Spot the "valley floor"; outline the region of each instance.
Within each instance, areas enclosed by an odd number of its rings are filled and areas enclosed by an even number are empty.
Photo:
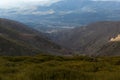
[[[32,57],[27,56],[21,57],[9,57],[1,56],[0,59],[0,80],[120,80],[120,57],[108,57],[94,58],[79,56],[70,57],[66,57],[46,55],[40,55]]]

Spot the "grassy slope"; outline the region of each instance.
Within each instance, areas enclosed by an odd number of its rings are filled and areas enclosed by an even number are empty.
[[[28,57],[30,56],[18,57],[0,57],[0,80],[120,80],[120,75],[119,77],[120,71],[120,57],[111,57],[93,58],[78,56],[80,57],[66,57],[54,56],[38,55],[40,56]]]
[[[97,50],[98,52],[100,48],[107,43],[108,43],[108,41],[112,38],[117,36],[120,32],[120,22],[114,21],[116,22],[108,21],[104,21],[102,22],[98,22],[90,24],[87,26],[76,28],[72,30],[68,31],[63,31],[56,34],[56,33],[52,35],[54,40],[61,45],[65,46],[66,47],[70,48],[83,54],[92,55],[96,56],[97,52]],[[99,54],[99,55],[103,55],[104,54]],[[105,54],[106,56],[107,54],[107,53]],[[120,57],[120,54],[118,54],[119,55]],[[112,53],[111,55],[113,55]]]
[[[26,55],[27,54],[32,55],[32,53],[40,53],[40,51],[36,49],[31,47],[32,46],[28,46],[18,41],[11,39],[9,39],[9,38],[2,35],[0,35],[0,55],[13,55],[11,56],[18,55],[20,56],[21,55]],[[6,49],[7,49],[7,50],[6,51]],[[6,54],[6,53],[7,53],[8,54]],[[18,54],[16,54],[16,53],[17,53]],[[25,54],[23,54],[23,53],[24,53]]]
[[[101,48],[98,52],[98,55],[96,56],[119,56],[120,52],[120,42],[118,41],[116,42],[109,42],[103,46]]]
[[[21,56],[28,55],[36,55],[38,53],[44,53],[42,52],[50,54],[54,53],[56,55],[61,55],[68,52],[67,51],[67,50],[56,44],[49,39],[43,34],[31,28],[30,28],[23,24],[15,21],[5,19],[1,19],[0,17],[0,55],[17,55]]]

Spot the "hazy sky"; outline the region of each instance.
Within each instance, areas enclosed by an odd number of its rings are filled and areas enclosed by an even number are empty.
[[[91,0],[94,1],[120,1],[120,0]]]
[[[0,12],[4,15],[9,15],[7,14],[12,12],[12,14],[20,14],[27,15],[27,14],[42,15],[53,14],[56,12],[52,9],[50,9],[46,11],[41,11],[37,9],[41,7],[39,6],[49,6],[53,4],[54,3],[56,3],[62,1],[66,1],[64,0],[2,0],[0,3]],[[85,10],[95,12],[93,9],[87,7],[86,9],[86,7],[81,9],[83,9],[83,12]],[[120,0],[90,0],[93,1],[120,1]],[[66,12],[62,12],[62,14],[69,13],[73,12],[74,11],[70,11]]]
[[[4,9],[15,8],[23,7],[30,6],[39,6],[37,5],[42,6],[48,6],[52,4],[60,1],[61,0],[2,0],[0,3],[0,8]]]
[[[54,3],[61,1],[62,0],[2,0],[0,3],[0,9],[6,9],[15,8],[19,8],[23,7],[21,8],[28,6],[26,7],[31,7],[32,5],[32,7],[40,5],[38,6],[48,6]],[[94,1],[120,1],[120,0],[91,0]]]

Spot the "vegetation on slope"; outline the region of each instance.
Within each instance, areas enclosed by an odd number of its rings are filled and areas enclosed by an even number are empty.
[[[46,55],[39,55],[37,56],[31,57],[27,56],[17,57],[11,57],[1,56],[0,59],[0,80],[120,80],[120,75],[119,77],[120,71],[120,57],[108,57],[94,58],[79,56],[70,57],[66,57]]]
[[[37,55],[34,53],[42,53],[42,52],[51,54],[54,53],[56,55],[61,55],[68,52],[67,51],[67,50],[58,45],[53,42],[43,34],[42,33],[35,30],[31,28],[30,28],[23,24],[18,22],[6,19],[1,19],[0,17],[0,55],[20,55],[18,56],[24,55],[22,56],[27,55]]]
[[[61,45],[76,51],[82,54],[92,55],[97,56],[95,55],[99,53],[96,52],[100,51],[101,47],[102,47],[107,44],[110,40],[112,38],[113,38],[117,37],[120,33],[120,22],[118,21],[104,21],[100,22],[92,23],[86,26],[80,27],[67,31],[62,31],[51,35],[53,40],[57,42],[56,43],[60,44]],[[113,52],[112,52],[111,56],[117,53]],[[103,56],[104,54],[98,54]],[[120,53],[118,54],[116,54],[120,56]],[[106,55],[107,55],[107,53],[105,54]],[[119,51],[120,52],[120,48]]]
[[[97,53],[99,54],[96,56],[101,56],[99,55],[106,56],[119,56],[120,54],[120,41],[115,41],[117,42],[109,42],[101,47],[101,48]]]
[[[19,55],[19,56],[22,55],[29,55],[27,54],[32,55],[34,54],[32,53],[38,53],[42,52],[37,49],[31,46],[26,45],[18,41],[14,40],[2,35],[0,35],[0,55],[6,55],[12,56]],[[6,53],[7,53],[8,54],[6,54]]]

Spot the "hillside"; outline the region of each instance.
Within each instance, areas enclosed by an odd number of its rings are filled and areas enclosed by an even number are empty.
[[[0,55],[4,55],[9,56],[7,55],[11,56],[12,54],[12,56],[17,55],[21,56],[22,55],[33,55],[33,53],[37,53],[41,52],[37,49],[27,46],[16,41],[8,38],[1,35],[0,36]]]
[[[49,53],[58,55],[63,53],[65,51],[63,51],[64,49],[62,48],[58,45],[57,45],[49,39],[42,34],[43,33],[37,32],[37,31],[27,27],[27,26],[21,23],[15,21],[4,19],[0,19],[0,45],[1,43],[0,48],[0,54],[3,55],[34,55],[38,53]]]
[[[101,47],[100,50],[98,50],[96,55],[99,56],[120,56],[120,42],[110,42],[106,44]]]
[[[53,34],[52,39],[61,45],[65,47],[67,47],[76,51],[79,53],[84,54],[90,55],[94,55],[99,54],[96,52],[100,51],[101,48],[105,45],[111,43],[109,42],[112,38],[113,39],[120,34],[120,22],[104,21],[102,22],[98,22],[87,25],[89,26],[85,26],[78,28],[72,29],[72,30],[61,32]],[[113,51],[111,55],[115,53]],[[120,54],[120,53],[119,54],[117,53],[119,56]],[[120,49],[119,51],[117,52],[120,52]],[[103,55],[104,55],[104,54],[100,54]],[[106,54],[108,53],[104,53]],[[119,47],[118,48],[119,50]]]
[[[32,56],[12,57],[4,57],[0,56],[0,63],[1,61],[0,70],[0,79],[3,80],[119,80],[120,78],[119,73],[120,75],[120,57],[103,57],[95,58],[79,56],[73,56],[69,57],[44,55],[38,55],[36,56]]]
[[[107,56],[119,56],[120,54],[120,35],[118,35],[115,37],[110,39],[110,41],[101,47],[99,51],[97,51],[97,55],[100,56],[100,55]]]

